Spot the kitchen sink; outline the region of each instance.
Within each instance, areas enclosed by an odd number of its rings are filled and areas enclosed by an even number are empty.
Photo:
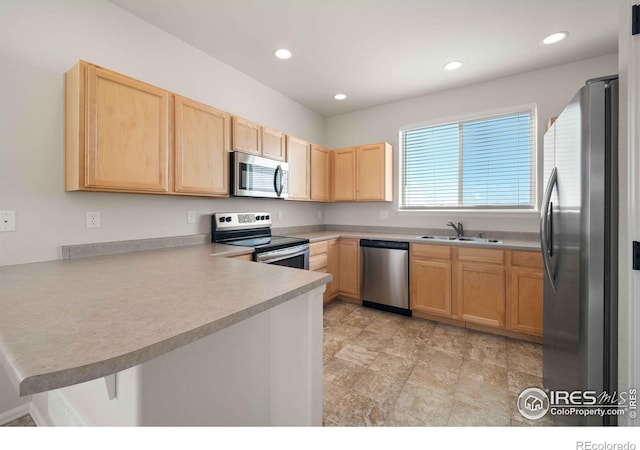
[[[454,241],[463,242],[480,243],[503,244],[502,240],[495,239],[491,239],[476,237],[469,237],[461,236],[463,237],[447,236],[436,236],[427,235],[423,236],[419,236],[419,239],[423,239],[443,241]]]

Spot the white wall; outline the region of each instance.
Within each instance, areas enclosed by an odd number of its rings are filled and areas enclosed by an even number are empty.
[[[322,204],[263,200],[231,199],[227,200],[81,192],[65,193],[63,187],[63,74],[80,59],[86,60],[314,142],[323,144],[324,120],[321,116],[228,66],[105,1],[47,0],[1,0],[0,12],[0,210],[15,210],[17,214],[17,232],[0,233],[0,266],[59,258],[59,245],[205,233],[211,228],[208,214],[218,211],[259,210],[282,211],[282,220],[275,214],[275,226],[291,226],[323,223],[323,218],[317,219],[317,210],[324,211]],[[29,399],[18,399],[4,373],[0,373],[0,413],[11,409]],[[86,210],[101,210],[102,228],[90,231],[85,228]],[[195,210],[198,215],[197,225],[187,225],[186,218],[187,210]]]
[[[282,220],[275,220],[274,227],[324,223],[324,217],[317,219],[317,210],[324,211],[324,205],[315,203],[285,202],[280,200],[210,199],[82,192],[65,193],[63,187],[63,74],[80,59],[86,60],[308,140],[322,144],[324,139],[324,120],[321,116],[232,68],[105,1],[45,0],[3,0],[0,4],[0,84],[0,210],[15,210],[17,214],[17,232],[0,233],[0,265],[58,259],[60,245],[206,233],[210,228],[209,214],[220,211],[259,210],[282,211]],[[89,230],[84,227],[86,210],[101,212],[102,228]],[[186,224],[187,210],[195,210],[198,215],[197,224]]]
[[[463,221],[466,229],[485,231],[495,230],[537,232],[539,225],[538,213],[515,212],[506,214],[490,213],[439,212],[419,213],[398,213],[398,136],[399,128],[406,125],[501,109],[533,103],[537,104],[538,124],[538,152],[541,156],[544,129],[549,118],[557,115],[588,78],[617,73],[617,54],[604,56],[509,77],[447,91],[439,92],[328,118],[326,122],[326,138],[328,146],[335,148],[385,141],[394,145],[394,203],[353,204],[345,203],[327,205],[326,224],[347,224],[443,228],[448,219]],[[389,212],[389,220],[379,220],[379,213],[382,209]],[[542,167],[542,159],[539,155],[538,172]]]

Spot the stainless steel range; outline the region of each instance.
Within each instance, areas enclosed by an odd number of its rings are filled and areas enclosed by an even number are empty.
[[[271,214],[267,212],[253,212],[251,213],[215,213],[212,217],[212,242],[254,248],[253,260],[259,262],[309,270],[309,239],[271,235]]]

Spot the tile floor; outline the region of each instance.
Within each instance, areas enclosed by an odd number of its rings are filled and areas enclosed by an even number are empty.
[[[32,419],[30,415],[26,415],[21,417],[3,425],[3,426],[22,427],[28,427],[30,426],[35,427],[36,425],[34,421]]]
[[[525,387],[542,387],[542,349],[540,345],[460,328],[422,319],[405,317],[371,309],[338,300],[326,306],[324,310],[324,425],[329,426],[507,426],[552,425],[551,420],[546,417],[535,422],[522,418],[515,405],[517,397]]]

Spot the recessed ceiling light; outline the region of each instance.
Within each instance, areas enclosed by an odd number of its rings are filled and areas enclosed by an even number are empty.
[[[274,54],[277,58],[285,60],[291,58],[292,54],[291,51],[290,51],[286,49],[279,49],[275,51]]]
[[[444,69],[450,71],[455,70],[460,68],[463,64],[461,61],[452,61],[444,65]]]
[[[567,37],[569,33],[567,32],[558,32],[551,34],[546,37],[542,40],[542,43],[546,45],[553,44],[559,42],[563,40]]]
[[[334,95],[334,99],[339,100],[343,100],[347,98],[347,96],[346,95],[342,93],[339,93]]]

